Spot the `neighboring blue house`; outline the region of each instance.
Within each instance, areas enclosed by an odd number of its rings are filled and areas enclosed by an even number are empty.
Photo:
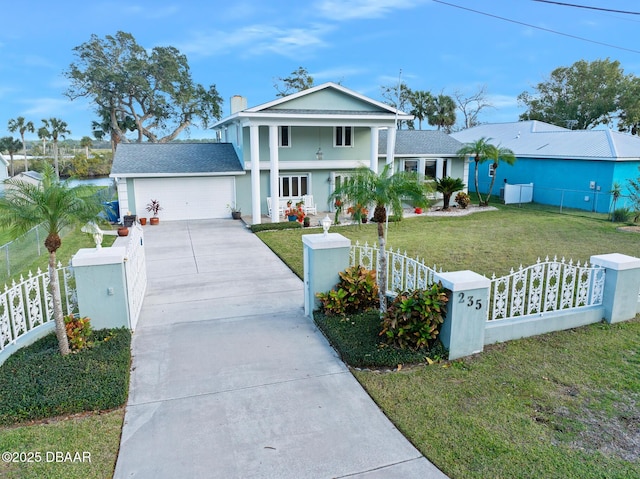
[[[485,124],[454,133],[450,136],[463,143],[471,143],[483,137],[491,138],[491,143],[511,149],[518,159],[513,166],[501,163],[498,168],[493,194],[498,195],[505,184],[524,184],[533,183],[533,202],[607,213],[611,207],[611,190],[615,181],[622,186],[624,196],[628,193],[626,180],[640,176],[640,137],[609,130],[570,130],[542,122],[534,120],[500,124]],[[493,172],[488,161],[479,166],[479,188],[482,193],[487,192]],[[471,158],[469,173],[469,189],[475,191],[474,183],[475,165]],[[617,207],[625,206],[625,198],[621,198]]]

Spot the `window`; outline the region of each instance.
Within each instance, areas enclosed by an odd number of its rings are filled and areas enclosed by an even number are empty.
[[[335,130],[335,143],[334,143],[336,147],[348,147],[353,146],[352,135],[352,127],[336,127]]]
[[[494,177],[495,173],[495,163],[493,163],[489,165],[488,174],[489,177]]]
[[[437,161],[435,160],[426,160],[425,163],[425,169],[424,174],[426,178],[436,179],[437,167]]]
[[[292,175],[290,176],[280,176],[279,180],[280,186],[279,196],[282,198],[293,197],[298,197],[309,194],[308,189],[308,175]]]
[[[442,164],[442,173],[441,178],[447,177],[447,164],[448,160],[447,159],[443,159]]]
[[[289,147],[291,146],[290,135],[290,128],[287,126],[280,126],[279,129],[279,146],[282,147]]]
[[[418,160],[404,160],[404,171],[407,172],[412,172],[417,173],[418,169]]]

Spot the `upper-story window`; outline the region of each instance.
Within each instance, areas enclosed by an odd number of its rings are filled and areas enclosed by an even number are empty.
[[[290,133],[291,130],[289,126],[280,126],[279,129],[279,146],[282,147],[289,147],[291,146],[291,142]]]
[[[352,127],[346,126],[348,127],[335,127],[335,141],[334,145],[337,147],[348,147],[353,146],[353,140]]]

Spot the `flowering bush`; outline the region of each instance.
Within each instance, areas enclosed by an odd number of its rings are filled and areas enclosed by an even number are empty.
[[[368,209],[360,204],[356,204],[355,206],[350,206],[347,210],[348,213],[352,215],[353,220],[359,222],[364,218],[365,222],[368,214]]]

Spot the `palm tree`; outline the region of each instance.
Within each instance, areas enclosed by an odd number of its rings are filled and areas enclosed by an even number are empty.
[[[60,138],[64,139],[66,134],[71,134],[71,131],[67,127],[67,123],[57,118],[50,118],[49,120],[43,119],[43,127],[46,131],[48,137],[52,138],[54,146],[54,160],[55,174],[59,179],[58,151],[58,139]]]
[[[89,148],[91,148],[93,144],[93,143],[92,139],[88,136],[83,136],[80,141],[80,146],[84,148],[85,148],[85,155],[88,160],[89,157]]]
[[[380,306],[381,314],[386,312],[387,259],[385,252],[385,225],[387,218],[387,206],[396,214],[402,214],[402,200],[405,198],[412,201],[416,204],[426,204],[426,184],[420,181],[416,173],[408,172],[398,172],[391,175],[391,165],[387,164],[382,171],[378,174],[363,166],[355,170],[330,196],[330,201],[333,202],[338,199],[356,205],[375,205],[373,220],[377,222],[377,227],[379,250],[379,262],[378,279]]]
[[[61,355],[69,354],[69,348],[64,321],[58,276],[56,269],[56,252],[61,246],[60,234],[64,227],[89,221],[95,221],[102,208],[99,200],[92,190],[84,186],[71,187],[65,182],[60,182],[51,165],[45,164],[41,185],[35,185],[16,179],[9,179],[6,183],[11,186],[6,189],[5,196],[0,199],[0,227],[12,229],[15,234],[24,233],[36,225],[43,224],[48,234],[44,242],[49,254],[48,269],[51,295],[53,299],[53,308],[56,334]]]
[[[49,132],[47,128],[43,126],[43,127],[39,128],[37,132],[37,134],[40,140],[42,140],[43,144],[43,149],[42,154],[44,158],[46,155],[46,141],[51,137]]]
[[[479,190],[478,169],[480,164],[487,160],[489,151],[493,146],[489,142],[492,138],[483,137],[478,140],[466,144],[456,153],[460,155],[474,155],[475,167],[475,190],[478,197],[480,206],[484,206],[485,204]]]
[[[34,131],[34,124],[30,121],[26,122],[24,117],[20,116],[16,119],[10,119],[8,122],[8,130],[13,133],[17,131],[20,133],[24,155],[25,167],[25,172],[28,171],[28,161],[26,153],[26,145],[24,135],[26,131],[33,133]]]
[[[433,109],[433,98],[430,92],[418,90],[412,93],[410,100],[413,108],[410,113],[419,120],[419,130],[422,130],[422,121],[430,115]]]
[[[7,151],[10,157],[11,171],[11,176],[15,176],[14,159],[14,154],[18,152],[23,144],[20,141],[9,136],[0,138],[0,151]]]
[[[487,159],[493,160],[492,169],[493,167],[493,173],[491,177],[491,180],[488,193],[484,204],[488,204],[495,181],[497,175],[496,171],[499,165],[500,161],[512,165],[515,163],[516,159],[514,152],[510,149],[505,147],[491,145],[491,148],[489,148]]]
[[[443,194],[443,210],[449,210],[450,199],[454,192],[464,190],[465,185],[461,178],[444,177],[436,180],[436,191],[437,191]]]
[[[433,98],[433,108],[428,118],[429,125],[437,126],[439,130],[443,128],[445,132],[449,133],[456,120],[456,105],[454,100],[448,95],[441,94]]]

